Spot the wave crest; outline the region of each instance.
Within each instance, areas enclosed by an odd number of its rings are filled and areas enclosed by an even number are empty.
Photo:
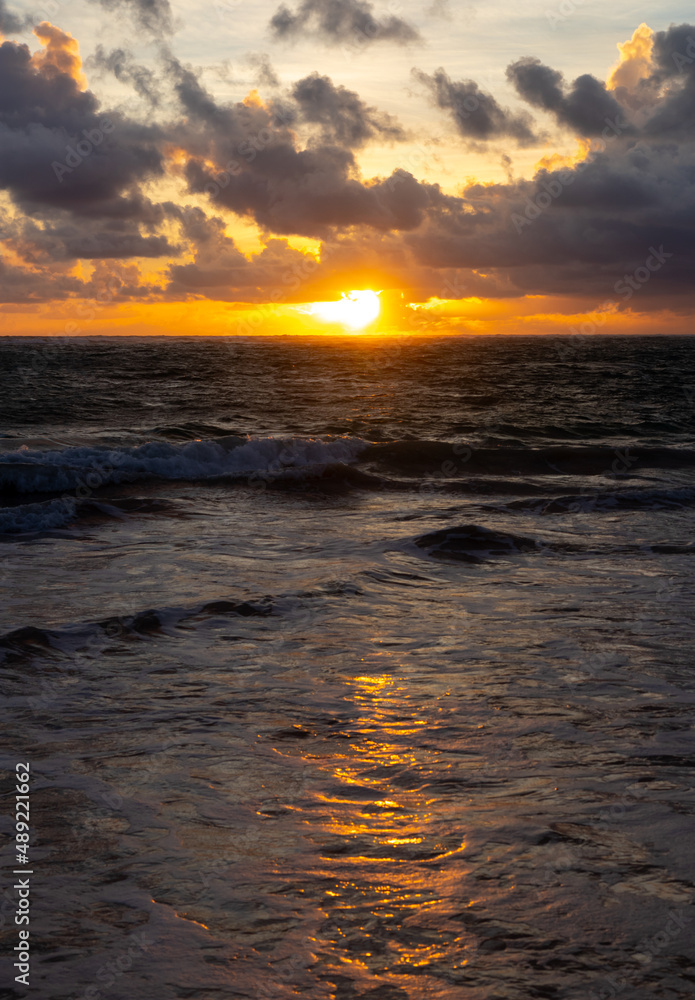
[[[133,447],[73,447],[58,451],[37,451],[21,450],[0,455],[0,488],[21,493],[75,491],[77,496],[87,496],[101,486],[152,479],[177,480],[207,480],[225,477],[248,477],[261,480],[316,470],[329,464],[352,461],[366,446],[365,442],[352,438],[342,438],[330,441],[312,439],[244,438],[229,436],[224,438],[195,440],[184,444],[156,441]]]

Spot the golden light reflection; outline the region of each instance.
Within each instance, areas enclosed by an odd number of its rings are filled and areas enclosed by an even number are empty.
[[[442,768],[441,751],[429,747],[422,730],[433,723],[431,700],[418,701],[408,680],[387,671],[348,678],[345,698],[351,723],[333,753],[322,760],[329,777],[305,822],[306,837],[314,843],[317,860],[316,876],[324,883],[322,907],[326,930],[318,949],[326,966],[348,973],[358,989],[389,983],[415,996],[440,995],[439,967],[460,968],[466,965],[471,941],[455,918],[462,906],[461,888],[465,866],[461,836],[452,838],[450,817],[441,813],[441,800],[433,795],[431,783]],[[315,765],[317,756],[306,754]]]

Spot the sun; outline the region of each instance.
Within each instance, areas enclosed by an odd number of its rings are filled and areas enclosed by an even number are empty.
[[[378,293],[371,290],[353,290],[342,294],[341,299],[336,301],[320,302],[313,303],[310,309],[310,313],[328,322],[337,323],[354,330],[362,329],[379,317],[381,305]]]

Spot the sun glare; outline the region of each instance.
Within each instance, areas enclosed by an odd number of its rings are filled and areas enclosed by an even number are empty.
[[[379,316],[380,310],[379,294],[371,290],[355,290],[342,294],[341,300],[315,303],[311,306],[310,313],[325,321],[340,324],[354,330],[358,330],[365,327]]]

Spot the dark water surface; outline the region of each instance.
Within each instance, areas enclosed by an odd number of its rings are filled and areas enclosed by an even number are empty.
[[[692,619],[695,487],[695,339],[686,338],[485,338],[395,342],[356,337],[332,340],[1,341],[0,548],[6,593],[0,639],[3,762],[32,761],[32,987],[1,996],[142,1000],[312,997],[342,1000],[689,998],[695,993],[693,811],[695,692]],[[5,908],[1,937],[9,952],[18,940],[11,910]]]

